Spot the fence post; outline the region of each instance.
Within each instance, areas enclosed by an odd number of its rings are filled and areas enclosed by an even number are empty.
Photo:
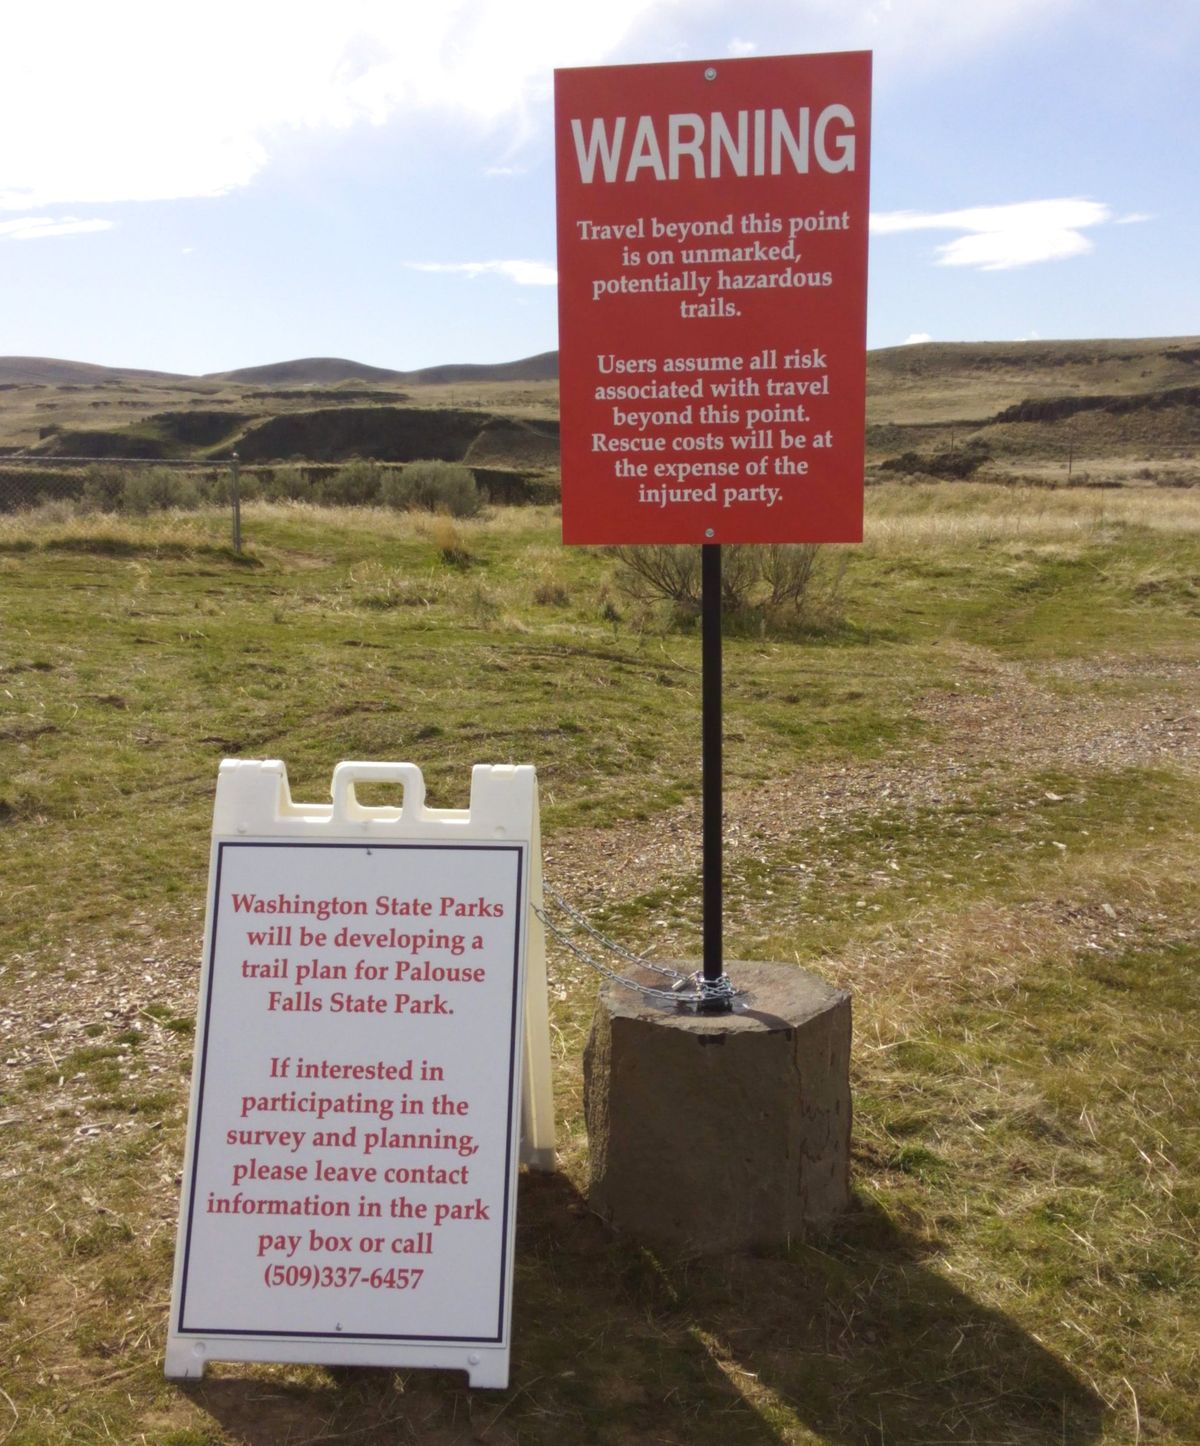
[[[240,460],[237,452],[232,452],[231,473],[232,536],[233,547],[236,553],[241,553],[241,528],[239,483],[240,473]]]

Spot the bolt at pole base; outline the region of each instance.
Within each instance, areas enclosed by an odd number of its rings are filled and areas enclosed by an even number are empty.
[[[697,1012],[708,1015],[729,1013],[733,1010],[734,991],[732,982],[727,974],[723,973],[716,978],[699,977],[695,980],[700,994],[693,1004]]]

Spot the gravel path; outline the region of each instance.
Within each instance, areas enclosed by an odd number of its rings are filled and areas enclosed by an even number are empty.
[[[980,650],[958,648],[963,687],[927,693],[920,703],[920,718],[931,727],[931,740],[905,743],[903,760],[866,762],[849,766],[814,762],[751,791],[728,791],[725,800],[726,856],[730,863],[768,843],[774,846],[859,813],[939,806],[970,790],[983,773],[1100,770],[1169,765],[1200,773],[1200,665],[1190,660],[1114,657],[1034,665],[1001,662]],[[698,800],[656,816],[652,825],[633,823],[577,830],[545,842],[546,878],[551,887],[581,905],[626,899],[700,869],[700,816]]]

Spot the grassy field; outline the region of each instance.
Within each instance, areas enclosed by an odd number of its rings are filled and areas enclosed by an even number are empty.
[[[870,488],[865,545],[825,551],[810,616],[785,634],[747,624],[726,641],[727,954],[797,962],[854,991],[855,1207],[836,1229],[775,1254],[696,1261],[662,1259],[610,1235],[588,1211],[579,1065],[596,983],[569,957],[550,960],[562,1172],[521,1181],[512,1383],[506,1393],[470,1392],[454,1374],[221,1365],[186,1389],[161,1379],[214,780],[221,756],[284,758],[297,799],[321,800],[339,758],[407,758],[423,766],[434,806],[465,806],[472,762],[532,762],[539,768],[548,881],[617,939],[666,958],[698,952],[699,643],[693,630],[628,597],[606,552],[561,548],[550,509],[510,509],[461,523],[402,514],[248,506],[243,557],[228,550],[227,516],[73,517],[64,509],[0,517],[0,1058],[0,1322],[0,1443],[627,1443],[1186,1443],[1200,1440],[1200,875],[1196,799],[1200,759],[1200,490],[1053,490],[946,484]]]

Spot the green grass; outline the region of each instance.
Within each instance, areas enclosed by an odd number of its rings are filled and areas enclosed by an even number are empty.
[[[698,944],[699,659],[696,632],[627,597],[604,551],[561,548],[549,510],[498,512],[470,522],[253,505],[245,509],[246,556],[230,552],[225,517],[0,519],[0,1014],[3,1018],[0,1439],[33,1443],[314,1441],[1036,1443],[1200,1440],[1199,1337],[1200,1087],[1200,872],[1195,813],[1200,496],[1050,493],[970,486],[871,488],[866,543],[846,557],[840,607],[787,637],[746,628],[726,640],[727,954],[799,962],[855,992],[855,1208],[828,1234],[757,1256],[673,1262],[611,1237],[587,1211],[579,1058],[595,988],[566,957],[550,961],[563,1172],[521,1182],[513,1382],[507,1393],[469,1392],[455,1374],[221,1365],[186,1390],[161,1380],[213,788],[222,756],[284,758],[296,799],[327,798],[331,766],[342,758],[410,758],[423,767],[434,806],[464,806],[473,762],[537,764],[550,878],[616,938],[666,957],[694,957]]]

